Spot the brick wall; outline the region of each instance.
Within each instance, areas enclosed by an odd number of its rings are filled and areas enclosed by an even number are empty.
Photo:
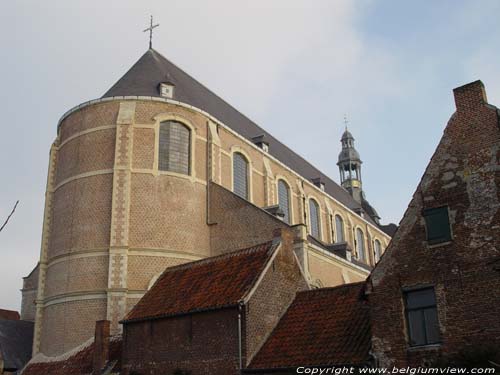
[[[123,367],[124,374],[172,375],[177,368],[194,374],[220,374],[235,375],[239,373],[238,340],[238,310],[234,308],[224,309],[150,321],[126,324],[124,328]]]
[[[282,246],[280,251],[270,267],[264,275],[262,280],[248,302],[245,306],[245,322],[246,341],[245,351],[248,364],[264,343],[275,327],[281,317],[294,299],[297,291],[304,290],[308,288],[307,284],[293,255],[293,232],[285,229],[282,233]]]
[[[398,231],[382,259],[370,277],[372,290],[369,296],[372,313],[373,348],[376,355],[383,365],[420,365],[434,361],[439,357],[450,358],[462,350],[487,344],[500,347],[500,302],[499,274],[500,239],[498,235],[500,228],[500,142],[499,111],[487,104],[482,83],[478,81],[454,90],[457,110],[448,123],[438,147],[432,158],[405,214]],[[410,347],[408,343],[402,289],[427,284],[435,287],[441,342],[437,345],[418,347]],[[431,246],[426,242],[426,229],[421,210],[440,206],[448,206],[453,239],[449,243]]]
[[[35,301],[37,296],[38,288],[39,268],[38,264],[27,277],[23,278],[22,298],[21,307],[21,320],[34,321],[35,319],[36,310]]]
[[[282,221],[234,194],[223,187],[214,183],[210,183],[209,187],[210,191],[210,200],[209,204],[210,214],[210,235],[211,251],[212,255],[216,255],[237,249],[247,248],[272,239],[274,230],[278,228],[285,228],[290,227]]]

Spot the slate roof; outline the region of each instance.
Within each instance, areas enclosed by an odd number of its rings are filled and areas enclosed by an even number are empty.
[[[20,318],[19,312],[11,310],[0,309],[0,320],[19,320]]]
[[[299,292],[294,300],[264,345],[252,360],[248,371],[260,369],[292,368],[299,366],[333,366],[338,365],[361,366],[369,362],[369,353],[371,338],[369,315],[369,307],[363,297],[364,282],[328,288]]]
[[[17,370],[21,370],[31,357],[33,338],[34,323],[20,320],[0,320],[0,346],[1,356],[4,361],[4,369],[9,369],[13,371]]]
[[[360,204],[354,200],[348,192],[299,155],[290,149],[218,96],[171,62],[154,49],[149,49],[129,70],[125,75],[121,78],[104,94],[102,98],[117,96],[144,96],[161,97],[158,87],[163,82],[169,82],[175,86],[173,99],[199,108],[207,112],[250,141],[255,137],[263,136],[269,145],[269,153],[294,171],[308,180],[319,178],[325,183],[325,191],[343,204],[352,209],[360,209]],[[367,221],[374,222],[367,216]]]
[[[26,367],[21,375],[88,375],[92,374],[93,368],[93,358],[94,344],[92,344],[85,346],[80,350],[69,356],[68,358],[59,360],[55,359],[37,361],[36,357]],[[110,339],[109,360],[104,369],[110,371],[106,373],[117,373],[121,370],[122,338],[121,337],[113,337]]]
[[[237,305],[250,290],[257,280],[277,247],[271,241],[250,248],[173,267],[167,268],[149,291],[145,294],[124,319],[123,323],[153,319],[201,311],[205,311]]]

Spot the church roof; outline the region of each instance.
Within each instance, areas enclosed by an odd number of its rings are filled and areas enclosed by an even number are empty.
[[[219,256],[188,263],[166,269],[153,286],[134,307],[125,318],[123,323],[154,319],[227,307],[236,306],[246,295],[256,282],[277,247],[272,241],[260,245]]]
[[[338,365],[361,366],[368,362],[371,339],[371,335],[368,304],[363,298],[364,282],[351,284],[330,288],[325,288],[299,292],[294,300],[268,339],[250,363],[249,369],[245,373],[265,369],[290,368],[298,366],[333,366]]]
[[[161,97],[158,87],[162,83],[168,82],[176,87],[173,99],[200,108],[215,117],[236,132],[252,142],[252,138],[263,135],[269,145],[269,153],[284,164],[308,180],[319,178],[325,183],[325,191],[343,204],[352,209],[359,209],[361,205],[353,199],[349,193],[307,161],[275,138],[214,93],[153,49],[149,49],[129,70],[125,75],[121,78],[104,94],[102,98],[117,96],[144,96]]]

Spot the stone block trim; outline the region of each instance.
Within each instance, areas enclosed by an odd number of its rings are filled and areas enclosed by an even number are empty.
[[[132,126],[134,124],[136,104],[135,102],[121,102],[117,120],[116,148],[114,167],[111,228],[110,239],[110,250],[108,280],[107,318],[110,322],[112,334],[118,333],[121,329],[118,323],[125,313],[127,305],[127,280],[128,260],[130,199],[133,137],[134,133]]]

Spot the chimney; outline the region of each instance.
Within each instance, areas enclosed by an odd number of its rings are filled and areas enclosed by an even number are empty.
[[[100,375],[104,367],[109,360],[110,334],[110,320],[102,320],[96,322],[95,330],[95,334],[93,356],[93,375]]]
[[[453,90],[457,112],[464,112],[469,110],[473,110],[478,107],[487,103],[487,99],[484,84],[479,80],[478,80],[459,87],[458,87]]]

